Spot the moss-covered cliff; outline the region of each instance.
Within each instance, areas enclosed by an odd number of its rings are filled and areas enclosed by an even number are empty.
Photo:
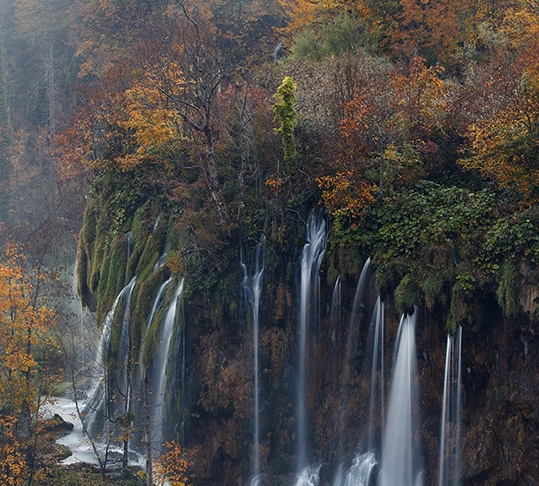
[[[429,186],[409,195],[399,195],[377,213],[366,216],[364,227],[352,229],[335,220],[321,270],[319,326],[309,327],[307,400],[310,449],[313,463],[322,464],[321,484],[331,484],[338,458],[350,461],[367,436],[370,383],[364,359],[370,316],[379,291],[386,301],[385,368],[390,371],[399,313],[414,308],[418,315],[417,341],[423,441],[428,484],[435,484],[437,476],[446,333],[463,324],[462,385],[462,484],[533,484],[539,481],[537,437],[538,372],[534,354],[539,343],[536,318],[538,281],[535,260],[535,213],[529,211],[505,220],[493,214],[492,194]],[[259,234],[221,242],[211,253],[201,254],[181,223],[181,210],[157,197],[136,197],[121,213],[115,205],[119,196],[103,191],[89,201],[79,245],[79,287],[84,303],[96,311],[101,323],[121,290],[134,276],[138,277],[132,294],[128,367],[135,396],[142,394],[141,375],[155,376],[162,320],[180,278],[185,278],[181,315],[177,318],[167,372],[166,413],[168,428],[164,436],[196,451],[193,460],[194,484],[241,485],[250,480],[253,445],[253,354],[251,310],[241,295],[240,247],[246,250],[245,266],[251,269]],[[297,426],[296,404],[298,345],[299,257],[303,244],[304,222],[289,222],[289,237],[265,240],[265,268],[261,300],[260,361],[261,470],[265,485],[291,484],[295,470]],[[368,251],[374,258],[359,314],[352,315],[356,281]],[[119,344],[122,319],[114,319],[111,335],[111,374],[124,372],[114,356]],[[342,291],[339,320],[331,316],[333,286],[339,274]],[[142,437],[144,422],[143,408],[133,405],[135,436]],[[171,278],[176,284],[167,286],[160,302],[154,303],[160,288]],[[506,231],[522,234],[522,244],[506,237]],[[153,307],[157,308],[152,322],[147,322]]]

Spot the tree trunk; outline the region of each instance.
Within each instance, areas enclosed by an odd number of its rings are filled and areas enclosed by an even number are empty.
[[[143,407],[145,412],[144,429],[145,440],[146,460],[146,486],[153,486],[153,469],[152,448],[151,425],[151,416],[149,400],[149,390],[148,375],[146,374],[143,384]]]
[[[207,127],[204,130],[206,146],[206,150],[203,162],[203,167],[207,183],[212,197],[217,207],[217,213],[220,225],[222,230],[225,235],[230,235],[230,218],[226,201],[222,192],[221,186],[218,179],[218,174],[213,147],[213,136],[211,128]]]

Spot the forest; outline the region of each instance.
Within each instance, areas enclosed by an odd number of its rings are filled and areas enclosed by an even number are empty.
[[[529,485],[539,483],[537,364],[528,362],[539,342],[539,1],[527,0],[0,0],[0,484],[14,485],[144,484],[151,485],[366,486],[359,479],[339,482],[337,468],[351,462],[363,425],[369,421],[362,330],[378,295],[386,303],[388,328],[397,328],[399,315],[419,315],[418,357],[423,353],[418,379],[423,385],[440,371],[440,390],[421,385],[425,422],[412,447],[423,450],[425,480],[402,485]],[[89,387],[87,351],[100,346],[105,398],[69,421],[81,421],[98,459],[95,478],[85,479],[81,468],[58,466],[61,453],[46,411],[58,396],[74,396]],[[446,349],[430,350],[434,340],[462,334],[466,379],[457,386],[467,424],[458,472],[445,481],[438,471],[439,409]],[[321,216],[326,233],[319,268],[321,281],[308,288],[320,295],[304,302],[299,287],[301,250],[314,243],[309,214]],[[97,445],[104,437],[123,451],[121,474],[111,475]],[[354,290],[364,264],[370,266],[363,310],[356,310]],[[342,283],[343,310],[338,325],[329,307]],[[298,314],[318,305],[305,339]],[[129,464],[128,448],[137,449],[145,464],[139,471]],[[157,427],[151,411],[160,392],[164,403]],[[322,467],[306,479],[301,468],[317,461]],[[535,376],[520,388],[512,388],[518,376]],[[359,313],[357,328],[342,326]],[[87,417],[97,411],[103,417],[92,425]],[[294,396],[303,378],[305,398]],[[519,437],[504,437],[504,423]],[[163,334],[172,308],[171,324],[171,335]],[[395,486],[389,479],[368,485]],[[308,417],[302,433],[301,407]]]

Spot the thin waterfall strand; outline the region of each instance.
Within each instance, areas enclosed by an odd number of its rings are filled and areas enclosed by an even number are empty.
[[[303,471],[307,464],[307,408],[306,404],[307,388],[307,345],[308,325],[313,317],[318,315],[316,309],[310,309],[318,300],[318,296],[311,295],[319,290],[319,272],[326,245],[327,236],[326,229],[326,223],[321,213],[317,211],[312,211],[308,219],[306,233],[307,242],[302,250],[301,261],[300,306],[300,317],[299,355],[298,374],[297,423],[298,471]]]
[[[344,454],[342,441],[344,436],[344,431],[346,427],[345,418],[347,410],[345,405],[348,399],[346,391],[353,374],[353,356],[355,355],[359,339],[359,334],[360,314],[363,307],[363,297],[366,280],[370,266],[371,260],[369,257],[364,264],[357,284],[351,313],[346,338],[346,342],[342,364],[341,378],[340,383],[340,396],[344,406],[340,406],[338,427],[339,433],[338,451],[337,452],[339,464],[337,467],[337,474],[333,484],[339,484],[344,462]]]
[[[261,244],[259,244],[256,250],[256,258],[254,274],[250,277],[245,263],[241,263],[244,274],[243,285],[243,290],[252,312],[253,342],[253,364],[254,398],[254,435],[253,439],[254,445],[252,470],[253,478],[250,485],[254,486],[258,485],[260,481],[260,410],[259,399],[260,395],[259,382],[259,346],[260,304],[262,288],[262,281],[264,269],[263,254]]]
[[[158,360],[157,364],[158,382],[155,390],[156,408],[156,414],[155,425],[158,432],[157,436],[162,442],[163,438],[163,428],[165,401],[165,387],[167,379],[167,373],[169,358],[170,345],[174,331],[178,306],[183,290],[184,284],[184,279],[182,278],[176,290],[172,301],[166,313],[161,330],[161,338],[157,354]]]
[[[368,442],[368,451],[373,451],[375,447],[376,430],[375,421],[375,417],[376,411],[380,410],[380,421],[382,431],[384,426],[383,414],[384,394],[384,303],[379,296],[375,305],[371,322],[371,328],[374,333],[372,353],[371,381],[370,394],[369,417]]]
[[[447,337],[443,398],[441,422],[439,467],[438,478],[438,486],[458,486],[460,482],[460,416],[461,412],[460,399],[461,371],[461,356],[462,328],[459,327],[456,335]]]

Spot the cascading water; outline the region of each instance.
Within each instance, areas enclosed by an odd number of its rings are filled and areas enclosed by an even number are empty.
[[[163,298],[170,282],[172,281],[172,277],[169,277],[160,287],[157,294],[147,321],[147,329],[151,324],[157,311],[162,303]]]
[[[419,425],[416,415],[418,411],[418,400],[415,342],[416,311],[413,315],[402,316],[399,327],[395,365],[389,397],[386,425],[383,438],[381,461],[381,469],[378,482],[378,486],[423,486],[423,470],[417,443],[419,439]]]
[[[441,422],[439,467],[438,486],[458,486],[460,482],[460,413],[461,361],[462,327],[458,327],[456,335],[447,335],[447,341],[445,367],[442,411]]]
[[[371,333],[373,334],[372,347],[370,393],[369,417],[368,440],[368,451],[375,451],[375,442],[377,434],[375,416],[376,412],[380,409],[380,416],[381,430],[384,430],[384,420],[383,407],[385,402],[384,387],[384,303],[379,296],[376,302],[371,321]]]
[[[382,412],[384,401],[384,389],[383,385],[384,373],[384,351],[383,347],[384,341],[384,304],[379,296],[376,302],[371,320],[369,342],[371,347],[367,351],[367,362],[371,364],[370,377],[370,400],[369,407],[368,452],[356,454],[352,464],[345,473],[342,464],[342,458],[333,482],[333,486],[369,486],[374,468],[377,463],[375,452],[375,441],[377,434],[375,416],[377,412],[381,414],[380,420],[383,429],[383,416]]]
[[[119,396],[123,407],[122,414],[129,412],[131,401],[131,372],[129,364],[131,345],[131,304],[132,288],[126,295],[125,310],[122,322],[122,326],[120,334],[120,340],[118,354],[118,362],[121,363],[121,369],[118,371],[116,380]],[[134,288],[135,282],[132,283]]]
[[[168,252],[168,248],[166,246],[163,252],[159,257],[154,266],[152,271],[154,272],[156,271],[164,265],[166,261]]]
[[[180,327],[178,337],[179,343],[178,347],[181,351],[180,372],[181,400],[179,404],[180,414],[180,445],[185,448],[187,441],[187,422],[188,418],[187,389],[187,343],[186,345],[187,335],[185,325]]]
[[[122,321],[122,329],[121,334],[124,338],[124,327],[129,327],[130,315],[130,303],[132,292],[136,282],[136,277],[133,277],[127,286],[123,288],[116,298],[110,310],[107,314],[103,323],[99,346],[95,360],[102,365],[99,376],[95,381],[94,389],[86,405],[85,410],[86,416],[85,421],[88,429],[92,435],[97,435],[103,428],[102,423],[110,415],[107,411],[108,404],[112,400],[111,391],[107,389],[107,377],[112,370],[107,369],[107,360],[110,344],[111,328],[118,304],[124,299],[126,304]]]
[[[312,478],[314,473],[307,468],[307,447],[308,443],[307,430],[307,384],[308,380],[307,371],[307,341],[309,324],[318,317],[319,312],[315,305],[319,302],[319,272],[326,245],[327,235],[326,222],[321,211],[312,211],[308,218],[306,232],[306,243],[302,251],[301,260],[301,272],[299,314],[299,350],[298,375],[297,413],[296,417],[297,425],[297,471],[299,471],[297,486],[311,484],[316,484]]]
[[[133,233],[130,231],[128,231],[127,234],[127,261],[129,261],[131,255],[133,238]]]
[[[184,279],[182,278],[174,294],[173,299],[166,313],[164,318],[160,335],[160,340],[156,354],[157,360],[156,365],[157,381],[157,385],[154,390],[155,410],[154,423],[156,432],[154,436],[157,440],[156,444],[162,444],[164,437],[163,425],[164,420],[165,404],[165,388],[167,380],[167,371],[168,367],[170,346],[174,332],[178,306],[184,287]]]
[[[347,335],[343,367],[341,389],[341,393],[344,394],[344,391],[351,377],[351,368],[355,366],[355,360],[354,358],[359,341],[359,330],[361,313],[363,308],[363,297],[366,279],[370,265],[371,260],[369,257],[364,264],[357,285],[352,308]],[[344,425],[341,421],[340,427],[342,431]]]
[[[355,457],[353,463],[348,470],[345,476],[341,478],[338,484],[341,486],[370,486],[371,478],[375,466],[377,462],[375,456],[372,452],[369,452],[364,454],[360,454]]]
[[[263,239],[256,249],[255,266],[254,272],[252,276],[249,275],[246,265],[242,262],[241,265],[244,273],[244,277],[242,285],[245,297],[250,306],[252,315],[253,338],[253,342],[254,410],[254,435],[253,439],[254,445],[252,465],[252,471],[253,477],[251,481],[251,486],[257,486],[260,482],[260,413],[259,398],[260,394],[259,385],[259,328],[260,320],[259,315],[262,286],[262,279],[264,270],[264,266],[262,246]]]
[[[298,476],[295,486],[318,486],[319,482],[319,475],[320,467],[314,468],[307,466],[302,469]]]
[[[336,346],[340,339],[341,333],[342,320],[341,303],[341,279],[340,274],[335,281],[333,293],[332,297],[331,312],[331,334],[330,332],[331,341],[334,347]]]
[[[352,370],[356,365],[354,358],[359,340],[359,328],[361,317],[363,297],[365,285],[371,260],[369,257],[364,264],[357,284],[350,318],[346,338],[346,342],[342,367],[340,386],[340,395],[343,406],[340,407],[338,427],[339,433],[339,441],[337,454],[338,462],[337,471],[333,483],[337,486],[341,485],[343,478],[344,454],[342,440],[344,436],[345,425],[346,405],[348,399],[346,391],[352,376]]]

